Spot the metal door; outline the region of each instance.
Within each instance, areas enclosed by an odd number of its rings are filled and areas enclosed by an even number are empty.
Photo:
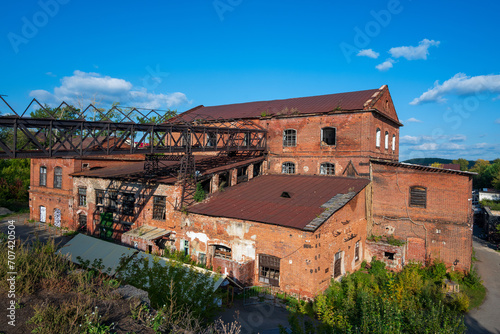
[[[46,207],[42,206],[40,206],[40,222],[41,222],[45,223],[46,221]]]
[[[61,227],[61,210],[56,208],[55,210],[54,208],[54,225],[57,227]]]

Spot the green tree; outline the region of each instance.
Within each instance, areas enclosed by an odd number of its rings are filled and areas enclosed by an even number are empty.
[[[430,166],[433,167],[440,168],[444,167],[442,166],[444,165],[438,162],[433,162]]]
[[[486,169],[490,166],[490,162],[486,160],[480,159],[478,159],[470,170],[472,172],[474,172],[478,174],[473,177],[473,185],[475,189],[491,187],[491,180],[488,180],[486,176],[485,175]]]
[[[459,164],[460,166],[460,170],[463,171],[468,171],[468,167],[469,163],[468,160],[461,158],[457,159],[452,161],[453,164]]]

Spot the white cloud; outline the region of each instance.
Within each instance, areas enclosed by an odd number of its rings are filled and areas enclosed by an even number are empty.
[[[457,134],[458,135],[451,136],[449,139],[450,142],[462,142],[467,140],[467,137],[465,135]]]
[[[51,72],[46,72],[47,77],[48,76],[55,77],[58,76],[53,73]]]
[[[496,124],[500,124],[500,118],[498,119],[496,119],[495,122]]]
[[[440,42],[432,40],[425,39],[420,41],[418,46],[409,46],[394,47],[389,50],[389,52],[393,58],[405,57],[408,60],[417,60],[421,59],[425,60],[429,54],[428,47],[435,46],[439,46]]]
[[[500,75],[484,75],[471,77],[463,73],[458,73],[441,84],[437,80],[434,84],[434,87],[425,92],[419,97],[414,99],[410,104],[412,105],[416,105],[427,102],[445,102],[446,100],[443,96],[452,94],[461,96],[466,95],[478,94],[483,92],[500,93]]]
[[[393,67],[393,63],[395,62],[393,59],[389,58],[384,62],[380,64],[375,66],[379,71],[386,71],[391,68]]]
[[[466,146],[454,143],[443,143],[439,145],[439,149],[442,150],[464,150]]]
[[[371,49],[363,49],[358,52],[357,56],[364,56],[375,59],[379,57],[380,54],[377,52],[376,52]]]
[[[438,149],[438,144],[436,143],[425,143],[420,145],[414,146],[412,148],[413,150],[428,151],[433,151]]]
[[[407,135],[400,137],[400,144],[418,144],[421,140],[421,138],[419,137]]]
[[[408,123],[422,123],[424,122],[420,120],[412,117],[413,118],[409,118],[408,120],[405,121]]]
[[[188,102],[186,95],[184,93],[176,92],[169,94],[158,94],[150,92],[145,87],[135,87],[129,82],[123,79],[104,76],[98,73],[88,72],[89,73],[76,70],[72,76],[62,77],[60,87],[55,87],[53,93],[45,90],[34,90],[30,92],[30,96],[36,98],[42,103],[54,104],[58,105],[62,101],[73,104],[81,103],[86,104],[94,100],[106,104],[111,104],[118,101],[121,105],[152,109],[169,108]]]

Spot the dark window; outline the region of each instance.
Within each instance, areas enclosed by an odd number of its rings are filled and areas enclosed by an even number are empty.
[[[62,168],[60,167],[55,167],[54,172],[54,188],[58,188],[61,189],[62,187]]]
[[[115,190],[110,190],[108,193],[109,202],[108,205],[109,209],[113,211],[117,209],[117,191]]]
[[[86,231],[87,229],[87,215],[81,214],[79,214],[78,217],[78,230],[81,231]]]
[[[237,184],[248,181],[248,179],[247,170],[248,166],[244,166],[237,169]]]
[[[384,258],[385,258],[389,260],[394,260],[394,257],[395,253],[391,252],[384,252]]]
[[[104,205],[104,191],[102,190],[96,190],[95,192],[96,196],[96,200],[95,201],[96,205]]]
[[[285,174],[294,174],[295,172],[295,164],[292,162],[286,162],[282,164],[282,173]]]
[[[284,193],[283,191],[280,197],[285,198],[291,198],[291,197],[290,193],[285,191]]]
[[[181,245],[180,243],[181,250],[186,256],[189,255],[189,241],[187,240],[181,240]]]
[[[42,186],[46,186],[47,184],[47,167],[43,166],[40,167],[40,172],[39,185]]]
[[[360,244],[358,240],[355,245],[355,261],[358,261],[359,259],[359,254]]]
[[[267,255],[260,254],[259,257],[259,281],[265,283],[275,286],[279,286],[280,264],[280,259],[276,257]]]
[[[78,190],[79,202],[79,206],[85,207],[87,204],[87,189],[82,187],[79,187]]]
[[[320,166],[320,175],[335,175],[335,165],[331,163],[322,163]]]
[[[414,187],[410,187],[410,198],[409,205],[412,207],[426,208],[426,194],[427,192],[425,187],[417,186],[412,186]]]
[[[166,218],[166,212],[165,214],[166,208],[166,197],[164,196],[154,196],[153,199],[153,219],[158,220],[165,220]]]
[[[245,133],[243,139],[242,146],[248,146],[250,142],[250,135],[247,133]]]
[[[334,128],[328,127],[321,129],[321,139],[323,144],[328,145],[336,145],[336,129]]]
[[[254,163],[253,172],[253,177],[255,177],[261,174],[262,162],[260,162],[255,164]]]
[[[207,147],[215,147],[217,143],[217,134],[213,132],[208,132],[207,135]]]
[[[198,263],[202,265],[206,265],[206,254],[204,253],[199,253],[198,256]]]
[[[335,254],[334,263],[334,278],[340,277],[341,273],[342,255],[342,254],[343,253],[339,252]]]
[[[283,147],[292,147],[296,146],[296,139],[297,135],[296,134],[296,130],[292,129],[288,129],[283,131]]]
[[[215,248],[214,253],[214,257],[218,258],[227,259],[231,260],[232,258],[231,248],[226,247],[221,245],[216,245]]]
[[[123,193],[122,196],[122,214],[130,216],[133,216],[134,214],[135,197],[134,194],[128,193]]]

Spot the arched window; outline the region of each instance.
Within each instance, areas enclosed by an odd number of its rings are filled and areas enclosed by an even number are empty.
[[[393,135],[392,140],[392,150],[395,151],[396,145],[396,137],[397,136]]]
[[[320,166],[320,175],[335,175],[335,165],[331,163],[322,163]]]
[[[54,172],[54,188],[58,188],[61,189],[62,187],[62,168],[60,167],[55,167]]]
[[[282,173],[285,174],[294,174],[295,172],[295,164],[292,162],[286,162],[282,164]]]
[[[419,186],[413,186],[411,187],[410,188],[410,195],[409,206],[412,207],[426,208],[427,190],[425,187]]]
[[[380,147],[381,137],[381,130],[378,128],[377,127],[376,134],[376,147]]]
[[[336,129],[331,127],[326,127],[321,129],[321,138],[322,144],[327,145],[336,145]]]
[[[386,130],[385,135],[385,149],[388,150],[389,148],[389,134]]]
[[[283,147],[292,147],[296,146],[296,140],[297,136],[296,134],[296,130],[292,129],[288,129],[283,131]]]

